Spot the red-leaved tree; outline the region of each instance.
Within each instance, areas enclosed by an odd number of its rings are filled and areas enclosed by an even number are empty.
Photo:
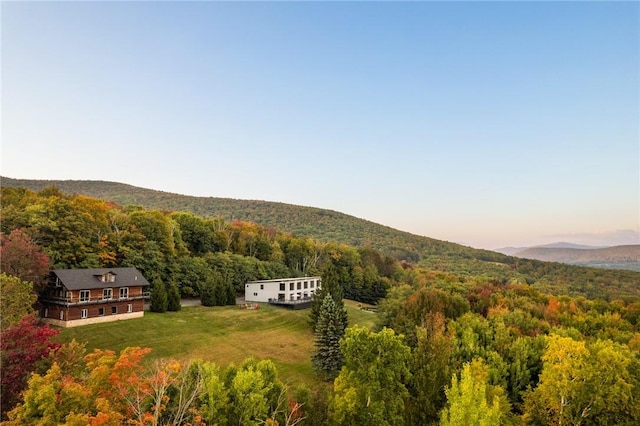
[[[50,271],[50,266],[49,257],[41,249],[38,245],[34,243],[30,236],[20,229],[15,229],[8,235],[0,233],[0,259],[2,259],[2,272],[32,283],[35,292],[37,293],[41,290],[46,278]]]
[[[58,334],[58,330],[52,329],[47,325],[41,326],[34,313],[24,317],[17,323],[2,331],[0,339],[0,367],[1,383],[0,408],[3,416],[19,402],[20,394],[26,387],[29,376],[36,369],[38,362],[46,359],[51,351],[61,346],[50,339]]]

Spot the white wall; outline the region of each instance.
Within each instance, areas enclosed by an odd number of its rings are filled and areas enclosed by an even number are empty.
[[[248,302],[267,302],[271,299],[278,299],[279,295],[283,295],[284,300],[296,300],[312,296],[321,286],[321,281],[320,277],[302,277],[298,278],[288,278],[276,280],[251,281],[245,284],[245,300]],[[281,290],[281,284],[284,284],[284,290]]]
[[[275,282],[271,282],[262,284],[258,283],[247,283],[245,286],[245,301],[250,302],[267,302],[271,298],[278,299],[279,287],[279,283]]]

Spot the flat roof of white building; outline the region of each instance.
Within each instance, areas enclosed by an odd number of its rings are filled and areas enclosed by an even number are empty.
[[[248,281],[246,282],[247,284],[252,283],[265,283],[274,282],[281,283],[279,282],[295,281],[314,280],[319,280],[322,278],[319,276],[306,276],[308,277],[286,278],[275,279]]]

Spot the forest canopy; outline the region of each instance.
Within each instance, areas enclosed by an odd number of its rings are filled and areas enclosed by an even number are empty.
[[[358,424],[373,418],[376,424],[458,424],[462,421],[495,424],[637,424],[640,420],[640,274],[627,271],[606,271],[511,258],[504,264],[498,254],[470,252],[456,245],[450,253],[423,249],[419,258],[409,261],[372,247],[317,239],[246,221],[200,216],[189,211],[152,209],[64,193],[52,186],[36,192],[23,188],[2,187],[2,249],[12,253],[13,275],[2,274],[3,312],[19,312],[2,320],[3,327],[3,388],[12,394],[4,395],[2,409],[12,425],[49,417],[58,423],[93,422],[106,425],[128,420],[142,424],[188,418],[192,424],[215,422],[222,424]],[[221,368],[207,363],[184,364],[171,359],[151,366],[138,363],[149,352],[143,348],[128,348],[117,355],[109,348],[86,355],[78,343],[54,344],[48,338],[56,333],[39,327],[28,308],[43,273],[50,268],[137,267],[154,286],[187,297],[206,297],[211,306],[229,304],[249,280],[321,274],[332,297],[376,305],[377,329],[343,326],[349,321],[333,321],[329,302],[322,310],[320,325],[340,329],[340,333],[316,331],[317,340],[326,347],[339,348],[338,362],[321,358],[323,351],[316,352],[313,359],[320,371],[318,381],[328,380],[328,392],[288,388],[278,380],[276,368],[266,360],[247,360],[241,365]],[[21,362],[26,345],[39,343],[29,364]],[[106,389],[108,399],[86,398],[97,391],[96,383]],[[136,391],[145,394],[139,405],[127,405]],[[17,298],[4,298],[4,289],[14,289]],[[19,336],[39,336],[23,344]],[[325,337],[341,336],[339,343],[326,341]],[[53,403],[55,393],[64,404]]]

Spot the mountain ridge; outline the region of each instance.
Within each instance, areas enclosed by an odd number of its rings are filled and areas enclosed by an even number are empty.
[[[516,247],[512,246],[504,247],[493,249],[493,251],[507,255],[512,256],[517,256],[517,253],[522,252],[529,249],[536,248],[557,248],[561,249],[565,248],[582,249],[594,249],[607,248],[604,246],[592,246],[588,245],[578,244],[567,242],[555,242],[541,245],[529,246]]]
[[[191,196],[152,189],[142,188],[123,183],[98,180],[47,180],[17,179],[0,176],[0,185],[12,187],[22,186],[35,192],[53,186],[68,194],[79,194],[112,201],[124,206],[129,205],[139,205],[145,208],[173,211],[188,211],[203,217],[219,217],[231,221],[237,220],[250,221],[304,237],[314,237],[323,242],[334,241],[351,245],[375,248],[400,259],[404,256],[406,260],[418,261],[423,250],[429,249],[449,251],[461,248],[482,252],[493,253],[488,251],[414,234],[336,211],[314,207],[297,205],[273,201],[213,197]]]
[[[464,276],[486,276],[501,280],[517,279],[525,273],[526,281],[531,283],[549,274],[549,267],[539,260],[523,259],[488,250],[474,248],[411,233],[331,210],[270,201],[191,196],[144,188],[118,182],[83,180],[44,180],[16,179],[0,176],[0,186],[23,187],[33,191],[39,191],[52,186],[69,195],[79,194],[114,202],[123,206],[132,205],[164,211],[185,211],[204,217],[219,217],[229,221],[239,220],[252,222],[300,237],[309,237],[321,242],[336,242],[358,247],[370,248],[395,259],[417,265],[426,269],[447,272]],[[603,276],[624,276],[623,280],[630,282],[640,282],[640,277],[635,270],[623,271],[616,265],[603,265],[618,271],[610,273],[600,272],[602,283],[610,281]],[[583,273],[573,269],[569,271],[554,267],[552,275],[557,276]],[[633,293],[640,291],[634,288]]]
[[[621,245],[603,248],[584,249],[570,248],[542,247],[533,247],[514,254],[515,257],[540,260],[550,262],[557,262],[583,266],[604,265],[617,266],[625,269],[640,270],[640,245]]]

